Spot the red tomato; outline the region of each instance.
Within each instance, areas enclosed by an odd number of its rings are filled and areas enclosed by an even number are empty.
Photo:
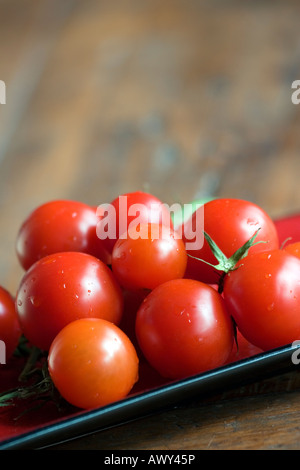
[[[300,242],[294,242],[296,243],[291,243],[285,246],[284,246],[283,250],[299,258],[300,258]]]
[[[97,230],[98,235],[103,241],[104,245],[110,254],[118,238],[130,228],[142,223],[159,223],[172,227],[171,213],[164,203],[151,194],[140,191],[135,192],[127,193],[119,196],[110,203],[108,208],[109,212],[105,213],[106,212],[102,206],[99,206],[98,214],[100,219],[98,223]]]
[[[204,205],[204,226],[202,228],[214,241],[228,258],[247,241],[260,229],[255,241],[265,241],[268,243],[260,243],[250,248],[249,253],[261,252],[268,251],[279,248],[278,235],[274,224],[270,217],[259,207],[251,202],[235,199],[216,199],[209,202]],[[189,256],[185,277],[195,279],[212,284],[218,283],[219,275],[217,271],[212,267]],[[206,240],[205,240],[202,248],[195,250],[187,250],[190,255],[204,260],[214,265],[218,264]],[[187,241],[185,233],[189,233],[189,227],[194,226],[197,215],[197,210],[182,229],[183,237],[183,241]]]
[[[67,324],[77,319],[85,317],[96,317],[108,320],[116,324],[120,322],[122,314],[123,304],[122,292],[108,267],[101,261],[90,255],[77,252],[65,252],[47,256],[34,264],[24,275],[19,287],[16,300],[17,309],[20,321],[25,337],[33,344],[43,350],[48,350],[52,341],[58,332]]]
[[[300,339],[300,259],[282,250],[276,250],[272,252],[249,255],[241,261],[238,268],[226,275],[223,294],[228,311],[234,319],[241,333],[249,342],[263,350],[268,350],[286,345]]]
[[[5,347],[4,354],[4,358],[1,357],[2,356],[0,353],[0,362],[3,358],[5,361],[11,357],[17,346],[22,332],[20,326],[18,318],[15,307],[15,300],[7,290],[0,286],[0,340],[4,342]]]
[[[126,335],[115,325],[105,320],[90,318],[88,319],[80,319],[69,324],[60,331],[53,341],[48,354],[48,365],[50,377],[63,398],[76,407],[87,409],[103,406],[126,397],[138,379],[138,358],[134,347]]]
[[[81,202],[66,200],[57,200],[45,203],[34,210],[26,219],[21,226],[17,237],[16,246],[17,255],[21,265],[26,270],[35,262],[43,257],[57,252],[74,251],[83,252],[94,255],[105,262],[108,262],[108,255],[101,241],[97,236],[96,229],[98,220],[95,209]]]
[[[146,298],[137,312],[136,325],[136,334],[141,349],[145,357],[153,368],[157,370],[162,376],[174,379],[190,376],[223,365],[229,356],[233,343],[233,325],[231,319],[227,313],[222,297],[215,289],[198,281],[186,279],[167,281],[153,290]]]
[[[169,280],[183,277],[185,272],[187,261],[187,255],[183,241],[177,237],[175,233],[172,229],[156,224],[141,224],[137,235],[136,227],[130,228],[126,233],[126,238],[120,238],[115,245],[112,254],[112,269],[115,276],[121,285],[125,288],[133,290],[146,289],[152,289],[158,285]]]

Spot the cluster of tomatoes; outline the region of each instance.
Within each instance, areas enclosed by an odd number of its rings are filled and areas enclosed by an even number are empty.
[[[15,297],[0,289],[0,339],[5,343],[7,356],[12,355],[22,334],[32,346],[46,352],[49,375],[63,398],[76,407],[88,409],[106,404],[126,397],[139,378],[139,360],[146,360],[163,378],[178,379],[219,367],[235,359],[288,344],[300,338],[300,266],[299,245],[291,242],[280,248],[277,228],[271,218],[258,206],[248,201],[232,199],[214,199],[192,212],[188,219],[176,217],[153,195],[142,192],[126,193],[126,212],[121,212],[120,195],[109,205],[114,208],[115,224],[114,231],[105,230],[105,213],[83,203],[71,201],[51,201],[35,209],[23,223],[17,236],[16,250],[19,261],[25,271]],[[187,225],[194,226],[198,210],[204,210],[204,243],[196,249],[187,249]],[[139,207],[138,218],[130,209],[137,203]],[[106,237],[99,237],[99,227]]]

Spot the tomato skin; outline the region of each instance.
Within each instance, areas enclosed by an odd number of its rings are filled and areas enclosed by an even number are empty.
[[[187,261],[187,255],[183,241],[175,235],[173,229],[155,224],[141,224],[139,228],[139,237],[135,239],[135,227],[127,231],[126,238],[117,240],[112,253],[112,270],[120,284],[125,288],[131,290],[152,289],[160,284],[169,280],[183,277],[186,269]]]
[[[227,313],[223,300],[219,293],[211,287],[198,281],[186,279],[167,281],[153,290],[145,299],[138,310],[136,320],[136,334],[139,345],[145,357],[153,368],[157,370],[162,376],[172,379],[178,379],[193,375],[223,365],[229,356],[233,343],[233,325],[231,319]]]
[[[238,199],[223,199],[219,198],[208,202],[204,205],[204,230],[214,241],[228,258],[247,241],[261,228],[254,242],[267,241],[267,243],[260,243],[250,248],[249,253],[268,251],[279,248],[278,234],[274,223],[265,211],[255,204],[251,202]],[[189,256],[185,277],[199,280],[211,284],[218,283],[219,273],[212,267],[200,261],[194,259]],[[218,263],[205,239],[202,249],[194,250],[187,250],[190,255],[204,260],[214,265]],[[186,238],[183,233],[188,233],[187,227],[191,224],[195,225],[194,219],[197,215],[197,210],[188,222],[182,227],[183,239],[186,243]]]
[[[0,286],[0,340],[5,343],[5,360],[9,359],[13,354],[18,344],[22,332],[19,321],[17,313],[15,307],[15,300],[11,294],[4,288]]]
[[[34,264],[23,276],[16,296],[16,307],[22,328],[27,339],[33,344],[43,350],[48,350],[53,339],[64,326],[74,320],[85,317],[96,317],[103,318],[117,324],[121,321],[123,306],[123,299],[121,290],[109,268],[102,262],[93,256],[78,252],[67,252],[54,254],[43,258]]]
[[[115,225],[116,229],[115,235],[110,235],[102,241],[107,251],[111,253],[116,242],[122,234],[131,226],[138,223],[158,223],[167,225],[171,227],[173,225],[170,212],[163,202],[153,195],[142,191],[136,191],[123,194],[114,199],[110,204],[115,209],[115,215],[110,213],[107,217],[103,217],[103,212],[101,209],[102,218],[100,217],[99,225]],[[139,214],[132,213],[135,205],[139,205]],[[126,207],[123,207],[123,201],[126,201]]]
[[[269,253],[252,254],[241,260],[238,268],[226,276],[223,295],[228,312],[232,315],[241,333],[249,342],[263,350],[268,350],[286,345],[300,338],[300,259],[282,250],[275,250]]]
[[[70,404],[83,409],[90,409],[103,406],[126,397],[138,379],[139,361],[134,347],[126,335],[115,325],[105,320],[91,318],[77,320],[69,324],[58,333],[51,345],[48,356],[48,364],[49,372],[54,384],[60,393]]]
[[[296,243],[291,243],[285,246],[284,246],[283,250],[299,258],[300,258],[300,242],[294,242]]]
[[[76,251],[83,252],[94,255],[106,263],[109,258],[101,240],[97,237],[96,230],[98,219],[96,215],[96,210],[88,205],[81,202],[69,200],[54,200],[41,205],[31,212],[22,224],[17,235],[16,246],[17,256],[22,267],[26,270],[35,262],[47,255],[59,252],[72,251]]]

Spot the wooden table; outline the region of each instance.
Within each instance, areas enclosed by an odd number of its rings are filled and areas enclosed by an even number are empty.
[[[14,246],[16,233],[25,216],[38,205],[52,199],[65,198],[81,200],[94,205],[110,201],[118,194],[139,189],[148,190],[166,202],[187,202],[197,197],[224,196],[248,199],[260,205],[274,218],[300,210],[299,172],[300,168],[300,107],[291,102],[291,83],[300,77],[300,38],[299,21],[300,5],[297,0],[276,1],[196,0],[124,0],[109,2],[93,0],[50,0],[36,1],[0,0],[0,79],[6,83],[6,103],[0,106],[0,284],[15,293],[22,271],[16,259]],[[195,400],[188,404],[69,443],[57,445],[57,449],[268,449],[299,449],[300,378],[296,370],[283,376],[265,380],[202,400]]]

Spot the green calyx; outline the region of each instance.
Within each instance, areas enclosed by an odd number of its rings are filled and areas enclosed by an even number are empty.
[[[237,250],[236,250],[232,256],[228,258],[210,236],[204,231],[204,236],[209,245],[210,248],[218,263],[214,265],[200,258],[193,256],[189,254],[190,257],[198,260],[207,264],[211,266],[216,270],[221,272],[219,284],[219,292],[221,293],[223,290],[223,284],[226,273],[227,274],[231,271],[237,269],[237,265],[239,261],[246,257],[250,248],[255,245],[261,243],[267,243],[264,241],[260,241],[254,242],[257,236],[260,229],[258,229],[252,237],[247,241]]]

